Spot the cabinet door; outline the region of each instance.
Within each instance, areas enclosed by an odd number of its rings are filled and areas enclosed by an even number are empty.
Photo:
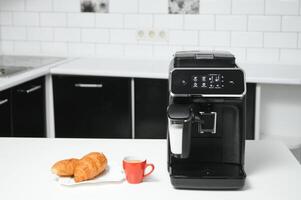
[[[30,81],[15,87],[12,90],[12,97],[13,101],[12,105],[13,127],[13,137],[46,137],[45,115],[45,94],[44,81],[44,77],[42,77],[37,79]]]
[[[54,76],[53,79],[54,101],[55,117],[55,131],[56,137],[71,138],[131,138],[131,83],[130,79],[126,78],[98,77],[90,76]]]
[[[10,90],[5,90],[7,91],[1,91],[0,94],[0,123],[1,121],[0,130],[0,137],[10,137],[11,135],[11,105]]]
[[[167,116],[166,112],[168,103],[168,80],[164,79],[135,79],[135,138],[140,138],[161,139],[166,138],[167,130]]]

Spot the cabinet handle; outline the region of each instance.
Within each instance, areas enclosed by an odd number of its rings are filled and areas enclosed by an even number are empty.
[[[85,88],[102,88],[103,86],[103,84],[87,84],[81,83],[77,83],[73,85],[76,87]]]
[[[36,85],[38,86],[35,86],[27,90],[23,90],[23,89],[17,91],[20,92],[28,94],[33,92],[42,88],[42,86],[40,85]]]
[[[2,105],[8,102],[8,99],[3,99],[5,100],[0,100],[0,105]]]

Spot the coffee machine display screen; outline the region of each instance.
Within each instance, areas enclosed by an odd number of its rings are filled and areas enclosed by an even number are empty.
[[[171,75],[171,90],[173,94],[186,95],[240,95],[244,93],[245,89],[245,83],[243,71],[239,69],[227,69],[229,70],[221,69],[199,69],[195,70],[185,69],[179,69],[173,71]]]
[[[195,89],[198,88],[218,89],[222,89],[224,86],[224,76],[220,74],[206,74],[202,75],[192,75],[191,79],[192,81],[191,88]]]

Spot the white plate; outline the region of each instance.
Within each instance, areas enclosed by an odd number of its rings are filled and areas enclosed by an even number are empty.
[[[69,186],[83,184],[105,183],[111,183],[122,182],[124,179],[124,175],[120,165],[114,165],[108,165],[105,171],[95,178],[90,180],[80,182],[76,183],[72,177],[58,177],[57,180],[60,183],[58,184]]]

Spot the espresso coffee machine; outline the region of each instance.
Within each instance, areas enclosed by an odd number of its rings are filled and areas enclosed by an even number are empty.
[[[194,51],[183,51],[176,53],[170,65],[169,90],[170,95],[169,104],[167,112],[168,118],[168,169],[172,185],[176,188],[187,189],[238,189],[244,186],[246,175],[244,171],[244,162],[246,110],[245,100],[246,86],[244,72],[236,65],[234,56],[228,52],[214,51],[210,52]]]

